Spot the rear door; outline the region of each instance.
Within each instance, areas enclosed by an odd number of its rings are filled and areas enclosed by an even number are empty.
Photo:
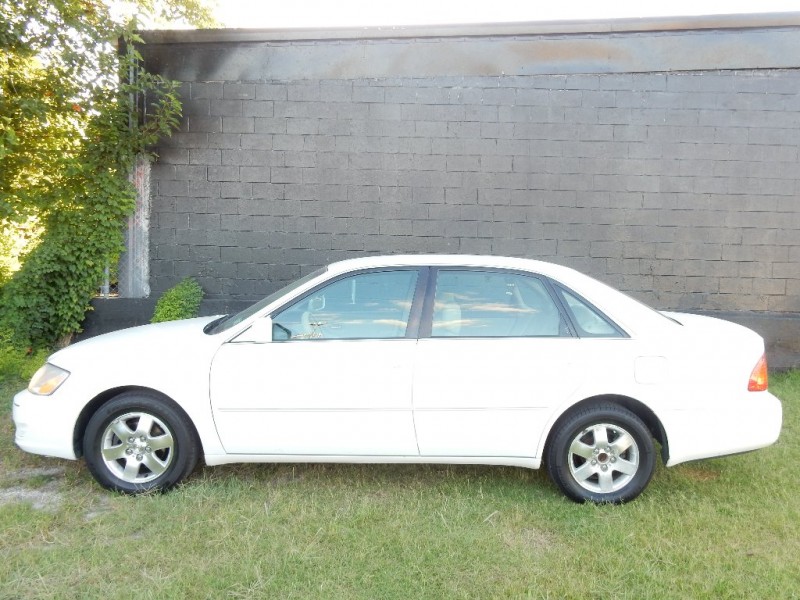
[[[436,274],[435,291],[427,309],[417,355],[414,382],[414,416],[420,453],[424,456],[534,457],[543,430],[555,406],[568,399],[581,383],[586,369],[580,348],[581,340],[574,336],[558,302],[544,279],[527,274],[495,270],[440,269]]]

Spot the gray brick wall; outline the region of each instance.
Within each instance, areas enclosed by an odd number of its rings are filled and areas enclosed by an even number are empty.
[[[157,149],[160,156],[152,171],[151,289],[157,295],[186,275],[196,276],[210,298],[253,300],[316,266],[335,260],[374,253],[427,252],[482,253],[532,257],[569,265],[594,275],[658,307],[702,310],[800,312],[800,168],[800,70],[772,69],[670,73],[391,77],[240,81],[188,81],[183,84],[184,115],[181,130]]]

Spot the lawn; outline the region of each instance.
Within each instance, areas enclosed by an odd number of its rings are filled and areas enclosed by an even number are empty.
[[[746,455],[697,462],[659,470],[644,495],[624,506],[576,505],[563,498],[542,471],[489,467],[350,465],[258,465],[200,468],[183,487],[167,494],[130,498],[103,491],[93,482],[83,463],[29,456],[14,448],[10,404],[12,394],[26,382],[12,375],[0,383],[0,598],[403,598],[800,598],[800,446],[794,442],[800,426],[800,370],[772,376],[771,388],[784,402],[785,423],[780,442],[771,448]]]

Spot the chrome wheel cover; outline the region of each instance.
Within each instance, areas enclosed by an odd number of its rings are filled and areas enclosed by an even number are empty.
[[[571,474],[577,484],[592,493],[605,494],[615,492],[625,487],[638,472],[640,459],[639,449],[633,436],[621,426],[605,423],[600,423],[585,428],[573,438],[568,451],[568,463]]]
[[[128,483],[137,484],[147,483],[156,479],[168,469],[175,455],[175,442],[172,432],[162,420],[147,412],[130,412],[115,418],[105,429],[102,438],[101,454],[105,465],[114,476]]]

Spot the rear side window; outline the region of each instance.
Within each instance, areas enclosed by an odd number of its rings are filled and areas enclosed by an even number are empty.
[[[620,329],[596,309],[580,298],[565,289],[556,287],[569,311],[581,337],[618,337],[626,335]]]
[[[440,270],[437,276],[431,337],[556,337],[569,334],[556,304],[542,281],[535,277],[512,273],[490,271]]]

